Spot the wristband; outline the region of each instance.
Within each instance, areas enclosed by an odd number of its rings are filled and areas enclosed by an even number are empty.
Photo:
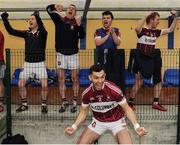
[[[77,130],[77,127],[74,123],[71,127],[75,130]]]
[[[140,126],[137,122],[134,126],[134,129],[137,130]]]

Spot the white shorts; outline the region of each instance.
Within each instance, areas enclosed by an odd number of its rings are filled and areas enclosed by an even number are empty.
[[[80,65],[79,64],[79,58],[78,54],[68,55],[64,55],[60,53],[57,53],[57,68],[68,69],[79,69]]]
[[[114,136],[120,131],[124,129],[127,129],[127,126],[124,118],[121,118],[120,120],[112,122],[101,122],[97,120],[94,118],[93,119],[91,123],[88,127],[90,129],[100,135],[102,134],[107,130],[111,130]]]
[[[44,62],[39,62],[35,63],[37,62],[33,63],[25,62],[24,64],[24,68],[22,72],[20,74],[20,78],[23,79],[27,79],[35,74],[37,78],[41,79],[45,79],[47,78],[47,74],[46,67]]]

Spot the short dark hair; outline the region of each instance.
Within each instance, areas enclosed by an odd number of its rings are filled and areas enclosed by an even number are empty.
[[[102,14],[102,16],[106,15],[110,15],[113,20],[114,18],[114,17],[111,11],[104,11]]]
[[[159,16],[161,15],[157,12],[154,12],[146,18],[146,23],[149,24],[150,22],[150,20],[152,20],[157,16],[161,17]]]
[[[91,75],[93,72],[99,72],[103,70],[104,70],[104,69],[103,65],[102,65],[98,63],[99,64],[95,64],[90,67],[90,71],[89,71]]]

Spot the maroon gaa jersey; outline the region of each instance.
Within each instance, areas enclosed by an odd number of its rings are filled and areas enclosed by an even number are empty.
[[[138,38],[137,43],[137,49],[139,49],[143,51],[145,55],[146,53],[147,55],[150,54],[155,47],[156,43],[156,39],[162,34],[162,30],[158,29],[154,29],[142,28],[141,32],[138,35],[137,33]]]
[[[99,121],[104,122],[111,122],[116,121],[124,117],[124,112],[120,105],[118,104],[122,104],[126,102],[126,99],[119,87],[112,83],[105,80],[102,90],[94,90],[93,85],[92,83],[82,94],[82,106],[86,107],[90,106],[91,109],[93,113],[93,117]]]

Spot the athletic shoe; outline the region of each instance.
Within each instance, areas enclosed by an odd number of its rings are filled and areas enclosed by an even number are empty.
[[[22,106],[18,106],[20,107],[16,109],[16,113],[22,112],[28,110],[28,106],[24,105],[20,105]]]
[[[77,112],[77,106],[76,105],[72,105],[71,108],[71,113],[73,113]]]
[[[164,111],[164,112],[168,110],[161,105],[159,104],[161,103],[153,103],[152,106],[152,108],[160,111]]]
[[[1,103],[0,108],[0,112],[3,112],[4,111],[4,107]]]
[[[61,105],[60,110],[59,108],[59,113],[61,113],[65,112],[67,107],[65,105]]]
[[[44,114],[48,113],[48,109],[47,105],[42,105],[41,108],[41,112]]]

